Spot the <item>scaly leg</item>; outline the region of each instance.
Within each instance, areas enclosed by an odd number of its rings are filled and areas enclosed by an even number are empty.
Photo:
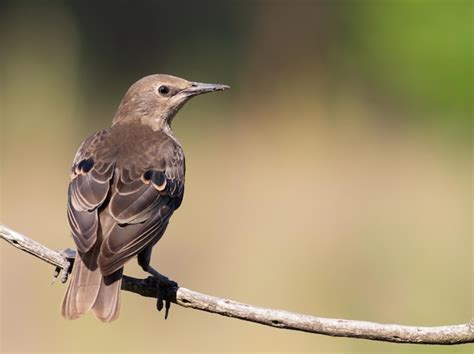
[[[169,311],[171,305],[171,301],[174,297],[175,291],[178,287],[178,284],[160,273],[150,265],[150,262],[152,246],[149,246],[138,255],[138,262],[142,269],[150,274],[156,278],[158,287],[157,300],[157,308],[160,312],[165,306],[165,319],[169,318],[168,317]]]

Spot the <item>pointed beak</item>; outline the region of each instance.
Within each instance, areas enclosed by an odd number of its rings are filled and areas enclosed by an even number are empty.
[[[216,84],[211,84],[195,82],[192,82],[192,86],[182,91],[181,92],[187,96],[194,96],[206,93],[217,91],[222,91],[230,88],[230,87],[226,85]]]

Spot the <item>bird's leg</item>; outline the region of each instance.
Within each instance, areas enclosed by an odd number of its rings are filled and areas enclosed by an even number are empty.
[[[150,251],[146,250],[146,251],[138,255],[138,262],[142,269],[152,275],[156,279],[158,292],[157,295],[157,308],[160,312],[165,306],[165,319],[169,318],[168,317],[169,311],[171,305],[171,301],[175,295],[175,290],[178,288],[178,284],[160,273],[149,264],[150,260],[151,252],[151,248]]]
[[[149,264],[146,269],[144,269],[145,271],[154,276],[158,278],[164,277],[166,276],[164,276],[151,266]]]
[[[158,294],[157,295],[157,308],[160,312],[165,306],[165,319],[169,318],[168,317],[169,311],[171,305],[171,301],[175,295],[175,289],[178,288],[178,284],[174,281],[163,275],[156,270],[149,265],[146,271],[155,277],[157,281]]]

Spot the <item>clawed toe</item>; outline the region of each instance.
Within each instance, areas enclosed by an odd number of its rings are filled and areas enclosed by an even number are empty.
[[[61,283],[66,283],[69,274],[71,273],[76,253],[75,251],[69,248],[68,248],[58,251],[69,261],[69,265],[68,269],[63,268],[59,266],[56,267],[53,273],[53,278],[54,276],[53,283],[54,283],[56,279],[60,279]]]
[[[52,283],[53,285],[57,278],[58,279],[59,279],[61,283],[66,283],[66,282],[68,278],[68,272],[62,268],[60,267],[56,267],[53,273],[53,279]]]
[[[174,281],[171,280],[164,276],[157,277],[158,284],[157,305],[157,310],[160,311],[165,307],[165,319],[168,319],[169,310],[171,306],[171,302],[175,300],[176,289],[178,288],[178,284]]]

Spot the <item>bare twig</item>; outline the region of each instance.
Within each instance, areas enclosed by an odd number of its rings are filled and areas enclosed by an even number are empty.
[[[467,324],[433,327],[425,327],[405,326],[393,324],[381,324],[363,321],[324,318],[259,307],[199,293],[179,286],[172,295],[173,302],[184,307],[205,311],[278,328],[295,330],[332,336],[358,338],[399,343],[428,344],[438,344],[446,345],[453,344],[474,343],[474,319]],[[52,250],[0,224],[0,236],[12,245],[37,257],[67,272],[70,265],[70,261],[75,255],[73,249],[61,252]],[[156,297],[158,292],[156,280],[152,277],[141,279],[124,276],[122,289],[147,297]]]

